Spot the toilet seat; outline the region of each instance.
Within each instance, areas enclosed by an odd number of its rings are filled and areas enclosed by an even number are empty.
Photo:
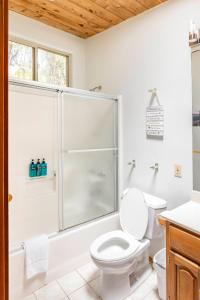
[[[129,234],[119,230],[117,231],[113,231],[105,234],[96,239],[91,246],[90,251],[91,255],[94,259],[99,261],[110,262],[122,260],[127,258],[133,255],[137,250],[140,246],[140,242],[135,239]]]
[[[120,209],[120,223],[123,230],[114,231],[104,234],[95,240],[91,246],[90,251],[91,255],[95,260],[108,263],[124,260],[134,255],[134,254],[140,246],[141,244],[139,241],[143,239],[147,227],[148,221],[148,209],[144,197],[143,193],[137,189],[131,188],[133,189],[127,190],[127,191],[123,198]]]

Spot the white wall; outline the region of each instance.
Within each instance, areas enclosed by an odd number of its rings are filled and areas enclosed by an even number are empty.
[[[15,13],[10,13],[10,34],[34,41],[50,47],[54,47],[73,54],[73,87],[85,88],[86,79],[89,88],[101,83],[105,92],[123,95],[124,160],[124,188],[130,185],[134,185],[146,191],[166,198],[170,208],[189,199],[192,188],[192,142],[191,119],[192,104],[191,93],[191,62],[190,49],[188,45],[188,33],[190,19],[199,20],[200,15],[199,11],[200,5],[199,1],[193,0],[172,0],[118,25],[85,41],[76,37]],[[165,136],[163,141],[147,139],[145,133],[145,110],[150,98],[147,90],[154,87],[158,89],[161,103],[165,106]],[[174,163],[183,165],[183,179],[174,178]],[[132,159],[136,159],[137,167],[130,178],[127,162]],[[149,167],[156,162],[160,162],[160,170],[156,177]]]
[[[194,51],[192,55],[192,68],[193,88],[193,113],[195,112],[196,113],[200,111],[200,98],[199,100],[200,94],[199,76],[200,64],[200,51],[199,47],[195,47]],[[199,191],[200,189],[200,176],[199,172],[200,164],[200,155],[196,153],[194,154],[193,155],[193,186],[195,190]],[[194,126],[193,129],[193,149],[196,150],[200,149],[200,127],[198,126]]]
[[[72,87],[85,89],[86,85],[86,76],[85,53],[85,40],[72,35],[65,32],[46,25],[42,23],[10,11],[9,18],[9,32],[11,36],[18,37],[22,38],[29,41],[35,42],[48,47],[68,53],[72,54]]]
[[[172,0],[145,13],[120,24],[87,40],[87,71],[88,87],[102,84],[104,92],[123,94],[124,175],[124,189],[129,185],[138,187],[145,191],[165,198],[168,202],[168,207],[172,208],[189,199],[192,191],[192,104],[191,81],[191,51],[188,45],[188,36],[190,19],[200,20],[200,2],[195,0]],[[155,87],[158,89],[161,104],[165,106],[165,135],[163,140],[147,139],[145,132],[145,110],[149,103],[150,97],[148,90]],[[183,175],[182,179],[174,177],[174,163],[182,165]],[[130,168],[127,164],[131,159],[136,159],[136,168],[133,172],[130,181],[129,174]],[[157,161],[160,165],[160,169],[156,176],[149,167]]]
[[[20,87],[16,87],[10,86],[9,91],[9,146],[12,151],[9,151],[9,187],[12,192],[14,199],[9,206],[9,234],[10,248],[12,248],[20,242],[41,234],[50,234],[58,231],[58,191],[54,171],[58,174],[57,167],[57,101],[58,95],[54,92],[41,91]],[[39,157],[42,161],[43,156],[48,164],[48,176],[45,178],[39,178],[29,179],[29,165],[31,159],[37,160]]]

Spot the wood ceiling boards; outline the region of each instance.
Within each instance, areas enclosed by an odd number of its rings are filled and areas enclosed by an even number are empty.
[[[32,18],[36,20],[83,38],[88,38],[113,26],[129,18],[137,15],[149,9],[166,1],[167,0],[9,0],[9,9],[18,13]]]

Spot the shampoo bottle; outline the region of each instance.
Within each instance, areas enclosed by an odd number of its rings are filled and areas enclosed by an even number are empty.
[[[47,162],[46,164],[44,157],[41,164],[41,175],[43,176],[47,176]]]
[[[29,175],[30,177],[34,177],[38,175],[36,174],[37,172],[37,167],[35,163],[34,164],[34,160],[33,158],[29,166]]]
[[[41,176],[41,166],[40,159],[38,159],[37,162],[37,168],[36,168],[37,170],[36,174],[37,172],[37,176]]]

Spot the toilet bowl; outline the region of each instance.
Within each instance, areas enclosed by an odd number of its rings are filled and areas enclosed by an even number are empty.
[[[151,268],[148,259],[148,249],[150,245],[150,239],[154,238],[161,234],[162,230],[156,220],[156,214],[162,212],[166,207],[166,201],[162,199],[143,193],[140,190],[132,188],[132,189],[127,190],[122,199],[119,215],[120,215],[120,222],[122,230],[113,231],[102,235],[93,242],[90,248],[91,257],[97,267],[101,270],[100,289],[100,295],[103,300],[122,300],[130,294],[144,280],[151,274]]]
[[[146,249],[150,244],[149,240],[144,240],[140,242],[136,240],[129,234],[119,230],[117,231],[113,231],[105,234],[99,237],[92,245],[90,249],[91,256],[96,265],[101,269],[103,269],[105,273],[122,274],[129,271],[132,266],[134,257]]]

